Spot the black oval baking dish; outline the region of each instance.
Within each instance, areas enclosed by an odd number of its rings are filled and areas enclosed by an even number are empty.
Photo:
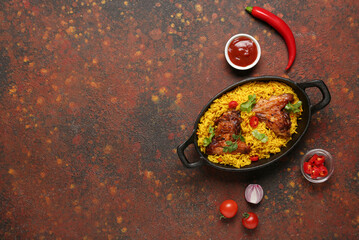
[[[275,162],[290,152],[299,142],[306,132],[310,123],[312,115],[325,107],[330,103],[331,97],[329,90],[323,81],[319,80],[315,80],[301,83],[297,83],[289,79],[275,76],[263,76],[259,77],[254,77],[248,78],[229,86],[220,92],[207,103],[198,116],[195,122],[193,131],[190,137],[184,142],[177,147],[177,153],[184,166],[188,168],[196,168],[204,164],[208,164],[213,167],[224,171],[241,172],[255,170],[266,166]],[[253,162],[249,165],[244,167],[238,168],[228,165],[214,163],[207,159],[207,155],[200,150],[197,141],[197,131],[198,125],[202,116],[207,110],[215,99],[219,98],[224,94],[240,86],[250,82],[264,82],[275,81],[284,83],[292,88],[302,102],[302,107],[303,111],[301,117],[298,121],[297,133],[293,134],[291,139],[284,148],[283,146],[280,153],[273,154],[268,158]],[[304,89],[313,87],[318,88],[322,95],[322,99],[314,105],[312,105],[310,100]],[[190,162],[184,154],[185,149],[191,144],[193,144],[200,157],[197,161]]]

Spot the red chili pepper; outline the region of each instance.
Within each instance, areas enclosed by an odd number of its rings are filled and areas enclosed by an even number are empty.
[[[316,154],[314,154],[309,160],[308,162],[309,164],[314,166],[315,164],[316,159],[317,161],[318,155]]]
[[[317,179],[320,175],[320,171],[318,167],[314,166],[311,174],[311,178],[313,179]]]
[[[249,121],[251,127],[254,128],[256,128],[258,125],[259,121],[258,117],[254,116],[253,115],[250,119],[250,123]]]
[[[309,164],[309,162],[305,162],[303,165],[303,168],[304,172],[310,175],[312,173],[313,169],[313,165]]]
[[[315,163],[316,166],[319,166],[324,165],[325,159],[325,157],[323,156],[318,156],[314,163]]]
[[[259,159],[259,158],[256,154],[255,156],[251,156],[250,159],[252,161],[258,161]]]
[[[319,175],[320,177],[324,177],[328,175],[328,172],[327,168],[323,165],[318,168],[319,170]]]
[[[294,35],[288,25],[280,18],[274,14],[262,8],[258,7],[246,7],[246,11],[248,12],[255,17],[261,20],[266,22],[279,32],[280,34],[284,39],[288,49],[288,53],[289,57],[288,62],[286,69],[287,70],[290,68],[294,61],[296,53],[296,47]]]

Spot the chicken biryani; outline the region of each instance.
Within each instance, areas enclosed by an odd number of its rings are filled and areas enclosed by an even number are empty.
[[[281,151],[291,139],[297,128],[297,122],[302,112],[301,102],[291,87],[283,83],[275,81],[267,82],[253,82],[242,85],[214,100],[200,120],[197,131],[198,139],[198,144],[202,152],[206,154],[211,162],[233,166],[238,168],[250,165],[252,161],[259,161]]]

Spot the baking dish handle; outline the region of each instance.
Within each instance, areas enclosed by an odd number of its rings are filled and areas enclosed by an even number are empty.
[[[195,130],[194,130],[191,136],[188,140],[181,144],[177,147],[177,152],[180,159],[184,165],[185,167],[190,168],[195,168],[201,166],[203,163],[202,159],[196,162],[189,162],[184,153],[185,149],[191,144],[194,144],[194,139],[196,132]]]
[[[322,94],[322,100],[316,104],[310,106],[311,112],[311,114],[313,114],[324,108],[324,107],[328,105],[331,100],[331,96],[329,91],[325,83],[321,80],[315,80],[313,81],[301,83],[298,83],[298,86],[304,90],[307,88],[314,87],[318,88]]]

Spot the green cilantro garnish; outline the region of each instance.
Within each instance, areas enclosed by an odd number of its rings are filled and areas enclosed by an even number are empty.
[[[285,110],[288,110],[286,111],[296,113],[300,112],[300,107],[302,104],[302,102],[300,101],[296,102],[298,103],[293,104],[289,103],[285,106]]]
[[[229,153],[235,151],[238,147],[237,143],[235,142],[230,141],[226,141],[227,146],[224,146],[223,151],[223,152],[227,152]]]
[[[243,134],[242,136],[240,132],[239,135],[237,135],[233,134],[232,137],[233,139],[238,140],[238,139],[243,142],[245,142],[245,140],[243,136]]]
[[[264,134],[257,131],[259,130],[254,130],[253,132],[252,130],[252,135],[257,139],[261,141],[262,143],[266,143],[268,141],[268,137]]]
[[[238,139],[243,142],[245,142],[245,140],[243,136],[242,136],[240,132],[239,135],[233,134],[232,137],[235,141],[234,142],[230,141],[226,141],[227,146],[224,146],[223,148],[223,152],[227,152],[229,153],[235,151],[238,147],[237,141]]]
[[[251,112],[251,111],[253,107],[256,102],[256,95],[254,94],[248,96],[248,100],[245,102],[241,104],[240,109],[241,111],[250,112]]]
[[[203,146],[207,147],[212,141],[212,138],[215,136],[214,129],[211,125],[209,128],[210,137],[209,135],[209,137],[204,139],[203,144]]]

